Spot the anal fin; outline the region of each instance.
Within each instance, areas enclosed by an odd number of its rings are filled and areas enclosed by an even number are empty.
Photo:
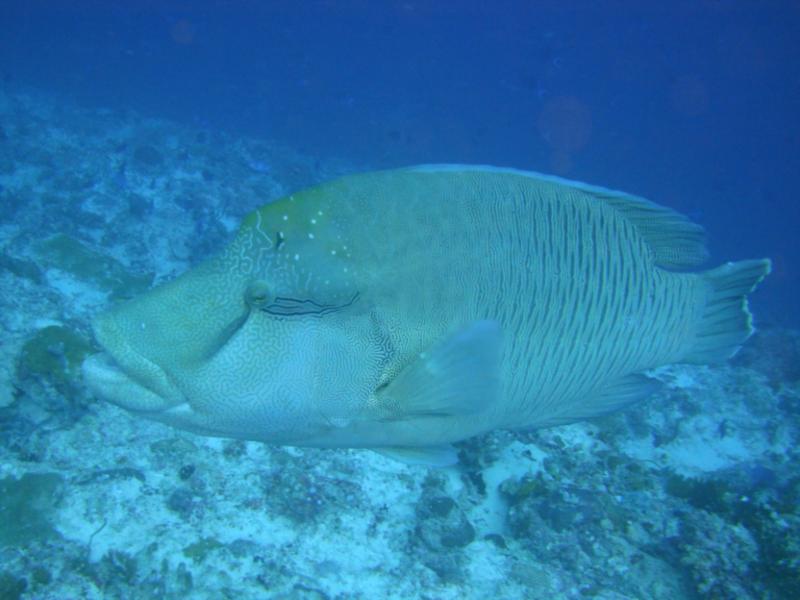
[[[632,373],[607,382],[605,386],[586,396],[574,400],[560,412],[535,423],[536,428],[562,425],[599,417],[616,411],[647,398],[657,391],[662,387],[662,383],[655,379],[639,373]]]

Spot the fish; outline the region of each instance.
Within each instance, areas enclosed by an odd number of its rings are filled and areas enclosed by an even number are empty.
[[[93,317],[92,328],[101,350],[83,362],[83,378],[94,395],[141,416],[204,435],[317,448],[366,448],[412,464],[444,466],[459,460],[454,443],[497,429],[530,430],[590,419],[641,401],[658,388],[649,371],[671,363],[715,363],[730,358],[754,331],[747,297],[771,270],[769,259],[746,260],[701,270],[708,257],[703,229],[677,212],[634,195],[533,172],[476,165],[423,165],[346,176],[290,195],[248,214],[232,240],[216,255],[178,277]]]

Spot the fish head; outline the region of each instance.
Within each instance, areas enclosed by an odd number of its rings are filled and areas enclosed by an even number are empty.
[[[95,395],[148,418],[202,434],[279,443],[300,443],[351,417],[357,403],[367,397],[376,377],[369,372],[371,349],[375,347],[372,322],[355,287],[330,279],[331,265],[318,265],[307,246],[301,262],[294,259],[303,248],[296,244],[287,250],[271,236],[264,236],[246,222],[236,239],[217,257],[167,283],[97,316],[93,323],[94,335],[104,351],[87,359],[83,367],[84,379]]]

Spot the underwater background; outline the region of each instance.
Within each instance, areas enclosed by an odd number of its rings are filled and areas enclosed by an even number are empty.
[[[795,2],[747,2],[201,1],[0,1],[0,598],[567,598],[800,598],[800,310],[800,202],[800,6]],[[732,362],[711,367],[673,366],[657,372],[666,389],[630,410],[588,423],[524,433],[496,432],[461,443],[459,469],[435,470],[399,464],[367,451],[298,449],[199,437],[140,419],[92,398],[81,382],[80,363],[96,349],[88,322],[99,310],[172,278],[223,246],[247,212],[290,192],[347,173],[416,163],[485,163],[544,172],[638,194],[684,213],[708,229],[712,263],[770,256],[774,271],[750,299],[758,331]]]

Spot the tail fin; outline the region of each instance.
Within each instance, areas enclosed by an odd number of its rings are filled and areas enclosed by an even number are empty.
[[[707,301],[698,325],[695,344],[684,360],[688,362],[701,364],[722,361],[734,355],[749,336],[753,333],[752,316],[748,309],[747,296],[771,270],[771,262],[767,259],[730,262],[701,274],[708,286]]]

